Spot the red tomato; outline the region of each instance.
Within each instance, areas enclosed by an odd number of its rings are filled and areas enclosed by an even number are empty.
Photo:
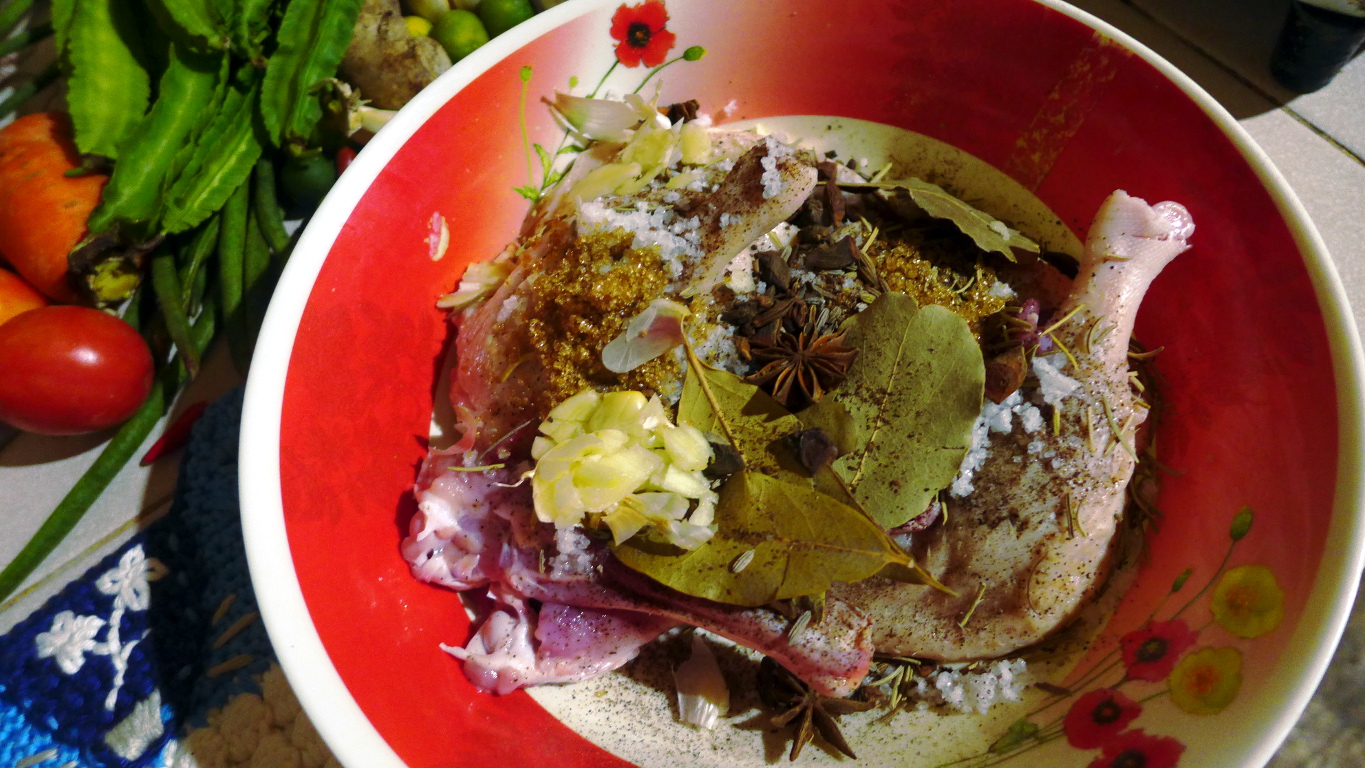
[[[29,311],[0,326],[0,419],[24,430],[48,435],[68,435],[96,431],[121,423],[137,411],[149,393],[153,380],[153,360],[147,345],[137,331],[119,318],[93,309],[76,306],[51,306]]]

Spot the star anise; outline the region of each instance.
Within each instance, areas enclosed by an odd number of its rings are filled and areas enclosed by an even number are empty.
[[[770,338],[757,336],[750,340],[752,360],[761,367],[757,372],[747,377],[746,381],[764,388],[782,405],[792,411],[797,411],[819,400],[829,391],[844,381],[858,351],[844,347],[844,332],[817,334],[815,324],[807,322],[794,332],[781,323]]]
[[[769,657],[765,657],[760,664],[758,675],[758,690],[760,698],[767,707],[782,711],[771,720],[774,725],[781,728],[795,723],[796,729],[788,759],[794,762],[806,744],[811,742],[816,732],[829,744],[848,757],[856,759],[856,755],[842,735],[835,720],[840,715],[868,710],[876,706],[871,702],[826,696],[813,691],[809,686]]]

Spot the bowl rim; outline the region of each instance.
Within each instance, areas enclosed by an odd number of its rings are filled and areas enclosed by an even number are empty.
[[[477,50],[426,87],[369,142],[309,221],[282,276],[265,317],[245,392],[239,454],[239,494],[247,560],[260,612],[281,666],[304,710],[341,765],[371,768],[405,768],[405,764],[362,711],[330,659],[306,606],[292,558],[285,524],[280,475],[280,423],[289,362],[297,332],[318,275],[348,219],[386,165],[426,121],[461,90],[505,58],[545,33],[621,0],[584,0],[552,7]],[[1365,358],[1345,289],[1319,233],[1283,175],[1237,120],[1194,80],[1144,44],[1109,23],[1062,0],[1032,0],[1112,38],[1159,71],[1202,109],[1232,142],[1274,200],[1302,256],[1323,315],[1335,374],[1338,426],[1337,483],[1327,546],[1290,646],[1300,651],[1280,660],[1281,673],[1266,685],[1271,695],[1284,698],[1286,706],[1256,713],[1264,722],[1259,740],[1243,747],[1242,766],[1261,766],[1267,763],[1307,705],[1326,670],[1347,623],[1365,561],[1365,473],[1357,460],[1365,443]]]

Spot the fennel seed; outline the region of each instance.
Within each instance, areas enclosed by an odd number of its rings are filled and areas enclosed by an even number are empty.
[[[788,633],[789,643],[795,644],[805,632],[811,620],[812,612],[808,610],[799,615],[789,628]]]
[[[756,550],[751,548],[740,554],[732,563],[730,569],[733,573],[737,574],[741,572],[751,564],[756,554]]]

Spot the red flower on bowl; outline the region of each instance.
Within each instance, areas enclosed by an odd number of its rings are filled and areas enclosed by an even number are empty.
[[[662,0],[646,0],[639,5],[629,6],[624,4],[618,7],[612,18],[610,34],[618,43],[615,49],[617,59],[628,68],[643,64],[648,67],[654,67],[664,63],[667,54],[677,41],[675,35],[667,30],[668,13]]]
[[[1177,619],[1167,622],[1149,622],[1141,628],[1125,635],[1120,640],[1122,655],[1129,679],[1157,682],[1165,680],[1184,651],[1194,644],[1197,634],[1189,629],[1183,620]]]
[[[1143,730],[1136,729],[1119,735],[1105,744],[1101,756],[1092,762],[1088,768],[1175,768],[1184,749],[1184,744],[1173,738],[1148,736]]]
[[[1069,744],[1079,749],[1092,749],[1100,747],[1122,732],[1141,712],[1141,706],[1125,695],[1113,689],[1105,688],[1090,692],[1079,698],[1072,706],[1063,721],[1063,729]]]

